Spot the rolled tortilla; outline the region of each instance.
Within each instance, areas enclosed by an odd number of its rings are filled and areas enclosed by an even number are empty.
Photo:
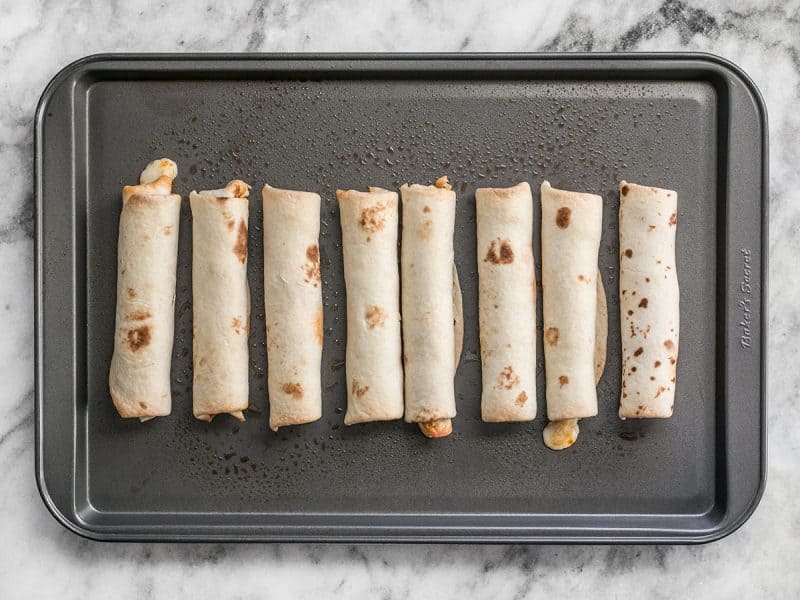
[[[595,325],[595,352],[594,356],[595,364],[595,385],[599,384],[605,369],[607,354],[608,318],[607,307],[607,300],[600,271],[598,268],[597,277],[597,289],[598,301]],[[570,447],[577,439],[580,431],[577,418],[549,422],[544,429],[543,436],[545,445],[552,450],[561,450]]]
[[[179,221],[181,197],[171,193],[173,180],[177,175],[177,165],[167,158],[151,162],[142,172],[139,185],[124,187],[122,191],[122,210],[119,227],[117,267],[117,294],[115,340],[109,375],[109,389],[114,404],[121,417],[138,417],[142,421],[171,413],[170,372],[174,333],[174,311]]]
[[[323,312],[318,238],[320,227],[320,196],[315,193],[275,189],[266,184],[263,190],[263,215],[266,335],[268,366],[268,387],[270,411],[269,424],[272,431],[284,426],[311,422],[321,418],[321,363],[323,336]]]
[[[397,250],[398,220],[398,193],[371,187],[369,192],[337,190],[336,194],[339,201],[347,303],[347,341],[346,356],[347,410],[344,420],[345,425],[367,422],[397,419],[403,417],[403,378],[400,309],[400,287]]]
[[[620,237],[620,297],[622,352],[622,383],[619,418],[667,418],[673,414],[679,335],[679,290],[675,258],[675,242],[677,223],[677,195],[675,191],[626,183],[622,180],[620,187],[619,233]]]
[[[479,321],[483,387],[481,405],[482,420],[486,422],[530,421],[536,417],[536,322],[535,296],[536,286],[532,245],[533,201],[529,184],[524,182],[510,188],[481,188],[476,190],[476,209],[479,287]]]
[[[598,255],[602,224],[602,198],[597,195],[557,190],[544,181],[541,188],[542,216],[542,266],[545,364],[546,378],[547,414],[550,421],[584,418],[597,415],[597,399],[595,378],[596,328],[598,305]]]
[[[452,431],[450,419],[456,415],[454,384],[456,339],[454,301],[454,261],[453,238],[455,219],[456,196],[443,176],[432,186],[404,184],[401,188],[403,212],[402,247],[401,251],[403,348],[405,372],[405,421],[420,424],[420,428],[427,437],[444,437]]]
[[[248,353],[250,298],[247,277],[249,184],[234,179],[223,189],[190,193],[193,235],[192,274],[193,296],[193,413],[196,418],[210,422],[216,414],[228,413],[242,422],[249,402],[248,383]]]

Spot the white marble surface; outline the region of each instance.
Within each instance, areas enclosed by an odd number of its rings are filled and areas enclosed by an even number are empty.
[[[797,140],[800,136],[800,3],[796,0],[665,1],[565,0],[558,2],[442,2],[411,0],[342,2],[278,1],[263,4],[233,0],[150,2],[32,1],[0,0],[0,164],[4,192],[0,201],[0,465],[0,598],[296,597],[483,597],[590,596],[800,598],[800,367],[800,285],[791,274],[800,256],[800,173],[797,166]],[[744,66],[762,90],[769,108],[771,144],[770,255],[769,484],[759,509],[739,531],[715,544],[698,547],[513,547],[298,545],[182,545],[98,544],[78,538],[53,521],[38,497],[33,475],[33,361],[32,118],[39,95],[50,78],[68,62],[91,53],[113,51],[398,51],[703,50],[720,54]]]

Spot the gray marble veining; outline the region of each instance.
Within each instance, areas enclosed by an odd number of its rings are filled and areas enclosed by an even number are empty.
[[[265,4],[232,0],[153,2],[15,2],[0,0],[0,162],[4,192],[0,204],[0,457],[0,597],[121,598],[175,597],[312,598],[324,596],[401,598],[460,596],[474,598],[557,596],[584,597],[750,597],[793,598],[800,596],[800,427],[800,345],[800,283],[792,277],[800,251],[800,178],[796,151],[800,130],[800,3],[796,0],[659,1],[567,0],[551,3],[399,0],[344,2],[278,1]],[[717,53],[741,65],[757,81],[769,108],[771,144],[769,351],[769,483],[759,510],[739,531],[718,543],[697,547],[529,547],[293,545],[178,545],[96,544],[67,532],[51,518],[38,497],[33,476],[33,271],[32,119],[38,97],[49,79],[70,61],[95,52],[134,51],[613,51],[699,50]]]

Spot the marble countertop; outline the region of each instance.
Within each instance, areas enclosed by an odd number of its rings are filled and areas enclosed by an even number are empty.
[[[800,135],[800,3],[796,0],[658,1],[570,0],[548,3],[402,0],[343,2],[244,2],[239,0],[96,2],[0,2],[0,163],[4,171],[0,219],[0,377],[0,472],[0,597],[119,598],[179,597],[306,598],[335,595],[346,597],[483,597],[594,596],[791,598],[800,596],[800,401],[800,345],[800,284],[782,275],[795,268],[800,252],[800,171],[797,166],[797,140]],[[716,544],[688,547],[583,547],[158,544],[103,544],[87,541],[65,530],[49,515],[39,497],[33,475],[33,115],[38,98],[49,79],[70,61],[97,52],[186,51],[381,51],[611,51],[697,50],[717,53],[741,65],[752,76],[767,100],[770,122],[770,197],[769,483],[759,509],[741,529]]]

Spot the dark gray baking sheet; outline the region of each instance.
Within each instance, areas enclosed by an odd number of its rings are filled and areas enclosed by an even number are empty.
[[[763,489],[765,472],[764,408],[767,132],[765,107],[751,81],[736,67],[711,55],[647,55],[375,56],[129,55],[88,57],[64,69],[45,90],[36,117],[37,278],[36,475],[44,501],[59,521],[85,537],[112,540],[315,540],[517,542],[696,542],[716,539],[737,528],[753,511]],[[599,387],[599,416],[582,421],[579,442],[565,452],[551,452],[541,443],[545,399],[541,341],[538,348],[539,416],[533,423],[501,425],[481,423],[475,241],[474,189],[530,181],[536,193],[535,250],[539,269],[539,186],[545,178],[557,187],[599,193],[605,198],[601,262],[610,312],[608,365]],[[343,427],[345,303],[336,189],[431,181],[447,173],[458,195],[455,253],[464,292],[465,345],[456,380],[458,411],[451,438],[428,441],[411,425],[395,422]],[[178,161],[177,192],[183,195],[176,304],[172,415],[143,424],[118,418],[106,390],[114,327],[117,232],[122,184],[134,182],[147,161],[164,156]],[[681,346],[674,417],[668,420],[621,422],[617,416],[619,369],[617,187],[620,179],[676,189],[679,197],[678,270],[681,292]],[[273,433],[267,429],[260,189],[265,184],[317,191],[323,196],[321,246],[325,316],[323,419]],[[208,425],[191,414],[191,227],[187,198],[192,189],[217,188],[233,177],[252,183],[249,275],[253,301],[250,409],[244,424],[222,416]]]

